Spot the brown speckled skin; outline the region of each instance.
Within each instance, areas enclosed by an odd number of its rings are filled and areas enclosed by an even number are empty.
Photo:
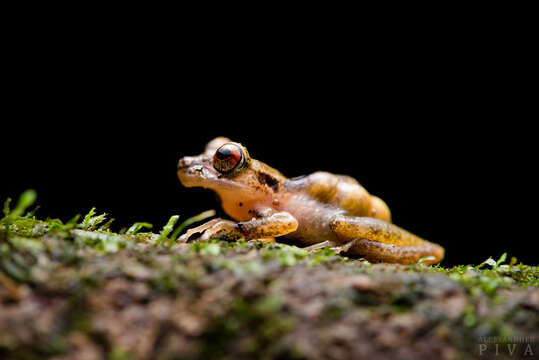
[[[362,256],[371,261],[393,262],[406,264],[413,263],[426,256],[433,256],[435,260],[429,260],[424,263],[436,263],[442,260],[445,250],[440,246],[422,239],[392,224],[389,208],[380,198],[370,195],[354,178],[323,172],[316,172],[307,176],[289,179],[274,169],[250,157],[246,149],[239,144],[232,143],[242,148],[244,156],[243,163],[230,173],[222,174],[213,167],[215,150],[231,140],[219,137],[208,143],[204,152],[199,156],[181,158],[178,165],[178,177],[185,187],[202,187],[212,189],[220,196],[223,210],[237,222],[215,219],[186,233],[181,239],[185,240],[194,233],[203,233],[203,239],[224,235],[234,238],[242,237],[249,239],[283,236],[297,240],[309,246],[327,240],[335,246],[341,246],[354,241],[348,252]]]

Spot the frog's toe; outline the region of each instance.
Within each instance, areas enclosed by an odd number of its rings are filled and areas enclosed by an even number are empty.
[[[328,247],[332,246],[332,242],[328,241],[330,240],[326,240],[306,247],[304,247],[301,249],[310,252],[327,247]]]
[[[199,241],[203,241],[206,242],[210,240],[213,236],[212,237],[213,233],[211,231],[207,230],[200,236]]]
[[[209,229],[211,228],[222,219],[216,218],[194,228],[187,230],[184,234],[179,237],[179,241],[182,242],[187,242],[192,235],[199,233],[204,233]]]
[[[188,234],[184,234],[182,235],[178,238],[179,243],[180,242],[187,242],[189,238],[190,237],[186,235]]]
[[[342,252],[348,252],[352,246],[356,243],[357,239],[355,239],[353,240],[348,242],[342,245],[333,247],[332,249],[334,250],[336,254],[340,254]]]

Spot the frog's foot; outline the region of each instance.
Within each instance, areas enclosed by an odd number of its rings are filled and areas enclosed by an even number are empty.
[[[198,233],[202,233],[211,227],[216,223],[222,219],[217,218],[209,221],[201,225],[188,230],[182,235],[177,239],[181,242],[187,242],[189,238],[193,235]]]
[[[237,223],[229,220],[225,220],[220,218],[216,218],[205,223],[197,227],[190,229],[178,239],[181,242],[186,242],[193,235],[198,233],[203,234],[199,237],[201,241],[207,241],[212,238],[216,238],[226,236],[232,239],[237,239],[241,237],[241,234],[238,229]]]
[[[348,242],[342,245],[333,247],[331,249],[335,251],[336,254],[340,254],[342,252],[346,252],[355,244],[357,240],[355,239],[353,240]]]
[[[353,240],[346,243],[342,245],[337,246],[334,242],[327,240],[303,248],[301,249],[310,252],[327,247],[328,247],[332,250],[337,254],[341,253],[342,252],[346,252],[355,244],[356,240]]]
[[[328,240],[305,247],[304,247],[301,249],[309,252],[331,246],[333,244]]]

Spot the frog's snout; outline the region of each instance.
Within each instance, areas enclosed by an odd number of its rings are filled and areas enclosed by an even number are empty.
[[[190,157],[192,156],[188,156],[181,158],[178,162],[178,169],[177,174],[180,180],[184,186],[189,187],[196,186],[200,186],[202,179],[207,178],[208,174],[207,170],[204,164],[205,159],[198,156]]]
[[[190,167],[195,161],[195,157],[186,156],[186,157],[181,158],[178,163],[178,170],[184,169]]]

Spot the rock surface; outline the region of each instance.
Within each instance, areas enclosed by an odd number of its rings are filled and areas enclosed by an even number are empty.
[[[91,213],[80,224],[75,220],[65,224],[56,220],[41,221],[28,217],[7,216],[0,221],[0,359],[26,359],[39,358],[74,359],[314,359],[390,358],[394,359],[537,358],[539,350],[539,272],[537,267],[517,264],[515,258],[505,265],[505,255],[497,262],[491,259],[477,266],[446,268],[440,266],[376,264],[340,256],[326,248],[310,252],[288,245],[255,241],[176,243],[167,237],[175,224],[170,223],[165,234],[136,233],[141,227],[135,226],[122,235],[106,231],[109,225],[97,227],[105,218]]]

